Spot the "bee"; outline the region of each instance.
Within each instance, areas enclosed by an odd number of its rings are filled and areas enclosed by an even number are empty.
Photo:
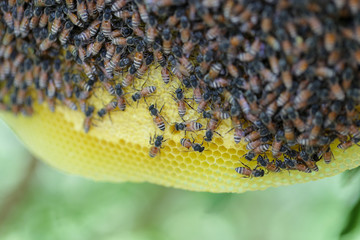
[[[325,163],[327,164],[331,163],[332,159],[333,157],[334,159],[334,156],[329,146],[327,145],[324,147],[327,148],[323,151],[322,158],[323,158]],[[339,143],[338,148],[343,149],[339,147],[339,144],[342,148],[341,143],[340,145]]]
[[[56,42],[57,36],[53,34],[49,34],[48,38],[47,38],[41,42],[40,47],[39,45],[39,49],[42,51],[45,51],[51,47],[52,43]]]
[[[57,9],[55,14],[55,18],[51,26],[51,33],[54,34],[58,33],[60,30],[62,26],[61,21],[63,17],[63,14],[61,9]]]
[[[115,50],[115,53],[110,60],[107,65],[105,62],[105,68],[106,72],[109,77],[109,78],[113,78],[112,77],[113,71],[118,64],[120,60],[121,56],[122,47],[121,46],[117,46]]]
[[[110,95],[115,95],[115,90],[112,84],[108,82],[108,81],[104,75],[100,75],[99,78],[100,81],[106,90]]]
[[[322,112],[316,112],[315,116],[312,122],[313,126],[310,132],[309,138],[312,139],[316,139],[318,136],[320,134],[323,122],[323,117],[321,113]]]
[[[121,10],[119,11],[115,11],[117,12],[113,13],[116,17],[121,19],[124,20],[125,20],[131,17],[132,16],[132,12],[131,12],[127,10]]]
[[[271,117],[264,112],[261,112],[259,116],[260,121],[264,124],[267,129],[273,134],[277,133],[276,132],[276,126],[274,122],[272,121]]]
[[[236,98],[237,101],[240,106],[241,109],[246,115],[249,114],[251,109],[250,110],[250,106],[249,104],[245,98],[243,94],[240,94],[238,98]]]
[[[192,147],[195,152],[199,152],[200,153],[204,151],[205,149],[206,148],[201,145],[203,144],[196,143],[192,143]]]
[[[269,171],[274,172],[280,172],[280,168],[276,166],[275,162],[274,161],[270,162],[268,158],[267,158],[265,154],[265,157],[264,157],[260,155],[258,155],[257,160],[258,165],[263,167]]]
[[[180,123],[175,123],[175,130],[178,131],[185,131],[186,134],[186,131],[197,131],[201,130],[202,126],[202,124],[195,121],[190,121],[186,122]]]
[[[62,79],[60,71],[61,67],[61,60],[58,58],[56,58],[53,63],[53,76],[54,82],[56,89],[61,89],[62,85]]]
[[[93,81],[95,80],[94,74],[93,72],[93,68],[92,70],[91,65],[85,62],[83,62],[82,65],[84,72],[89,79]]]
[[[162,80],[163,80],[165,84],[168,84],[170,81],[170,74],[168,69],[166,68],[168,67],[163,67],[161,71]]]
[[[12,15],[11,9],[8,8],[10,7],[6,4],[2,3],[1,9],[3,13],[4,17],[4,20],[8,27],[10,28],[14,28],[14,19]]]
[[[75,14],[71,12],[65,7],[63,9],[64,12],[72,23],[77,26],[81,28],[85,26],[84,25],[79,19],[76,14]],[[40,22],[41,24],[41,20],[40,18]],[[45,10],[46,12],[46,9]]]
[[[62,102],[70,109],[76,111],[77,109],[77,105],[72,100],[68,98],[64,98],[63,100],[62,98]]]
[[[94,109],[94,107],[93,106],[89,106],[86,111],[85,113],[85,117],[83,125],[84,131],[85,133],[89,133],[87,132],[89,131],[92,124],[92,120]]]
[[[330,89],[331,91],[334,95],[336,99],[341,101],[345,99],[345,94],[341,87],[337,78],[333,77],[334,78],[330,78]]]
[[[284,162],[287,168],[290,169],[295,169],[299,171],[307,173],[311,173],[310,167],[309,169],[305,164],[304,164],[299,161],[295,160],[290,158],[284,157]]]
[[[162,135],[156,136],[158,135],[154,135],[154,138],[150,137],[149,144],[154,146],[150,147],[149,156],[153,158],[156,157],[162,147],[162,143],[166,141],[167,140],[164,140]]]
[[[93,44],[92,46],[91,44],[91,55],[95,56],[96,55],[100,52],[100,50],[102,47],[105,40],[105,36],[102,34],[98,34],[96,38],[96,40]]]
[[[66,21],[64,27],[59,36],[59,40],[62,45],[64,45],[68,42],[71,30],[73,29],[73,23],[72,25],[71,21]]]
[[[296,77],[297,75],[297,77],[301,75],[307,70],[308,66],[308,62],[305,60],[301,60],[295,64],[293,68],[293,72]]]
[[[133,27],[134,29],[139,27],[140,23],[140,16],[138,12],[136,11],[134,11],[132,15],[131,22],[132,29]]]
[[[202,96],[201,101],[200,100],[199,104],[197,108],[197,112],[199,113],[202,113],[206,108],[208,104],[211,97],[211,95],[210,91],[205,92]]]
[[[288,51],[286,51],[286,49],[290,49],[291,52],[291,46],[289,41],[284,41],[280,44],[281,43],[277,40],[283,38],[278,37],[278,39],[274,37],[275,36],[269,35],[268,35],[265,40],[270,47],[276,51],[279,51],[282,47],[285,51],[285,54],[286,52],[288,56],[291,53]],[[288,44],[288,46],[284,46],[284,43]]]
[[[103,12],[105,8],[105,0],[97,0],[96,3],[96,8],[99,13]]]
[[[317,17],[313,16],[309,16],[307,19],[309,26],[313,32],[317,35],[322,35],[323,31],[323,26],[321,22]]]
[[[239,53],[237,56],[237,58],[240,60],[238,61],[245,62],[250,62],[254,60],[255,58],[255,56],[247,52],[241,52],[243,53]]]
[[[227,69],[229,73],[232,77],[237,78],[239,77],[239,72],[237,67],[233,64],[228,64],[227,67]]]
[[[137,0],[135,1],[138,7],[141,19],[144,23],[148,23],[149,19],[149,17],[148,12],[144,3],[143,4],[143,0]]]
[[[178,106],[178,113],[181,118],[183,118],[185,116],[186,112],[186,108],[185,104],[186,104],[190,107],[191,107],[184,99],[183,89],[179,88],[175,90],[175,96],[172,95],[173,98],[176,102]]]
[[[306,130],[306,126],[305,122],[301,119],[298,113],[294,108],[291,107],[287,109],[287,111],[289,118],[293,123],[296,128],[299,132],[304,132]]]
[[[188,149],[189,149],[193,146],[193,142],[190,141],[192,140],[185,138],[181,138],[180,140],[180,144],[184,147]]]
[[[77,15],[82,21],[86,23],[87,21],[88,23],[89,15],[87,9],[87,7],[85,1],[86,0],[77,0]]]
[[[245,136],[244,140],[247,142],[252,142],[258,140],[261,136],[260,137],[260,132],[258,131],[253,131],[251,132]]]
[[[125,0],[116,0],[112,5],[111,7],[111,11],[115,12],[118,11],[126,5],[127,1]]]
[[[153,49],[155,50],[154,54],[156,58],[156,60],[160,65],[161,67],[165,67],[167,65],[166,60],[166,59],[161,51]],[[156,44],[153,46],[157,46]]]
[[[148,96],[156,91],[156,87],[154,86],[150,86],[146,87],[132,95],[132,100],[135,102],[141,99],[142,98],[144,98]]]
[[[210,87],[215,88],[224,88],[230,85],[230,81],[227,80],[229,79],[222,78],[218,78],[216,79],[210,83]]]
[[[190,37],[190,24],[186,16],[182,16],[180,19],[180,38],[183,44],[189,41]]]
[[[154,42],[157,35],[158,35],[158,30],[157,32],[156,26],[157,22],[154,16],[150,15],[152,16],[149,16],[149,20],[147,25],[146,34],[146,39],[148,43],[152,43]]]
[[[131,65],[129,69],[129,71],[123,80],[121,84],[123,87],[127,87],[128,86],[132,83],[133,83],[133,82],[135,75],[136,71],[137,71],[134,65]]]
[[[281,154],[281,149],[283,145],[284,133],[284,131],[280,130],[278,130],[275,136],[274,140],[272,144],[272,154],[274,158],[279,158]]]
[[[283,121],[284,135],[287,142],[290,146],[294,145],[296,143],[295,139],[295,135],[293,126],[288,116],[287,115],[283,115],[282,117]]]
[[[29,26],[32,16],[33,12],[32,14],[31,8],[27,8],[24,13],[24,16],[21,21],[20,26],[20,32],[22,36],[23,37],[24,37],[28,34],[29,30]]]
[[[103,34],[107,37],[110,37],[111,35],[111,30],[112,32],[111,25],[111,19],[112,15],[111,14],[111,10],[110,8],[106,8],[104,13],[103,18],[101,25],[101,30]]]
[[[213,133],[215,132],[216,133],[220,136],[222,136],[214,130],[218,127],[219,121],[217,118],[213,117],[211,117],[209,122],[208,123],[206,128],[206,132],[204,138],[205,141],[207,142],[211,142],[213,137]]]
[[[143,63],[140,68],[137,69],[136,73],[137,77],[141,79],[148,69],[148,65],[145,63]]]
[[[49,61],[47,60],[45,60],[41,62],[41,68],[39,81],[39,85],[41,89],[42,89],[46,88],[48,80],[48,74],[50,67]]]
[[[219,25],[218,27],[217,25],[213,27],[208,30],[206,34],[206,39],[209,41],[216,39],[219,35],[220,37],[220,33],[221,31],[219,27]]]
[[[265,173],[264,170],[260,169],[256,169],[256,167],[253,171],[252,169],[245,165],[247,167],[239,167],[235,168],[235,171],[239,174],[244,175],[246,177],[263,177]]]
[[[171,32],[169,28],[165,28],[162,32],[163,48],[164,53],[166,54],[170,54],[171,52],[172,43],[171,38]]]
[[[119,108],[120,111],[125,111],[126,107],[126,100],[124,96],[124,93],[122,89],[122,85],[118,83],[118,84],[115,85],[115,92],[117,100],[117,104]]]
[[[117,105],[117,101],[111,101],[111,102],[107,104],[104,108],[102,108],[97,112],[98,116],[102,118],[105,114],[109,113],[115,109],[116,109]]]
[[[140,67],[143,60],[143,56],[144,46],[142,44],[138,44],[140,45],[137,45],[136,50],[137,52],[135,53],[134,60],[134,65],[137,70]]]
[[[316,162],[312,159],[313,156],[317,156],[316,155],[310,156],[309,155],[306,151],[302,150],[299,152],[298,159],[304,162],[310,170],[318,172],[317,171],[319,170],[317,164],[316,166]]]
[[[164,104],[161,108],[160,111],[157,110],[156,105],[152,104],[153,105],[150,105],[148,109],[149,109],[150,113],[153,117],[153,120],[155,124],[161,131],[165,131],[165,126],[164,119],[160,114],[164,106]]]

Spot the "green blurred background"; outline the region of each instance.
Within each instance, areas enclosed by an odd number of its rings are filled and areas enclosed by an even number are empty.
[[[149,239],[164,240],[181,240],[204,239],[208,240],[257,239],[360,239],[360,231],[357,227],[360,189],[359,184],[360,179],[357,175],[350,180],[343,174],[315,182],[240,194],[216,194],[191,192],[158,186],[145,183],[141,184],[125,183],[120,184],[102,183],[64,174],[40,162],[37,166],[28,186],[21,190],[18,196],[19,201],[8,200],[9,196],[24,176],[31,159],[30,155],[10,130],[0,121],[0,240],[52,239],[83,240],[145,240]],[[343,231],[347,233],[341,237]]]

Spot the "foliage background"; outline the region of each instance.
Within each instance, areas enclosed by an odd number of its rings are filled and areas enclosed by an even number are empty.
[[[49,167],[43,163],[39,163],[28,187],[21,196],[21,201],[15,203],[8,217],[0,222],[0,240],[30,240],[34,239],[47,240],[67,239],[72,240],[145,240],[150,239],[163,240],[181,240],[204,239],[208,240],[259,239],[328,239],[360,239],[360,228],[356,227],[359,219],[358,211],[352,211],[357,205],[360,193],[359,182],[359,175],[349,180],[343,174],[315,182],[270,189],[259,192],[249,192],[241,194],[218,194],[191,192],[158,186],[146,183],[141,184],[127,183],[116,184],[95,182],[78,177],[67,175]],[[4,124],[0,122],[0,205],[5,202],[7,197],[23,176],[31,157],[13,133]],[[340,237],[344,229],[350,226],[348,233]]]

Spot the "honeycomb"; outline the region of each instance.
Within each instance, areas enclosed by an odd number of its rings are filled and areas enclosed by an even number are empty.
[[[270,173],[261,178],[245,178],[235,172],[234,168],[242,166],[241,160],[251,167],[255,167],[256,163],[248,162],[242,157],[246,152],[244,143],[235,144],[233,137],[230,120],[223,120],[217,131],[221,136],[215,134],[212,143],[204,143],[205,150],[201,153],[188,150],[180,145],[180,139],[184,137],[184,132],[174,131],[173,123],[182,121],[177,112],[177,106],[169,92],[174,92],[179,85],[178,79],[173,79],[167,86],[163,83],[159,70],[152,68],[148,75],[143,80],[135,81],[140,85],[130,86],[128,91],[135,92],[143,86],[157,86],[156,96],[150,96],[146,98],[146,102],[142,99],[139,104],[133,103],[128,94],[126,97],[131,105],[124,112],[112,111],[110,117],[106,115],[103,119],[94,119],[94,123],[88,134],[84,133],[83,126],[84,115],[80,112],[73,111],[58,103],[55,113],[50,112],[46,104],[34,106],[35,113],[31,118],[20,115],[16,116],[5,112],[0,112],[0,116],[14,131],[33,154],[50,165],[67,173],[78,175],[98,181],[119,182],[127,181],[136,182],[148,182],[165,186],[197,191],[220,192],[235,192],[240,193],[245,191],[262,190],[267,188],[306,182],[332,176],[360,165],[360,155],[357,146],[351,148],[345,151],[336,148],[337,142],[333,143],[332,147],[335,158],[328,166],[322,161],[318,162],[319,172],[313,172],[309,174],[296,171],[283,171],[279,173]],[[167,121],[164,137],[165,141],[160,153],[154,158],[149,158],[150,136],[163,133],[154,124],[148,109],[149,104],[156,104],[159,109],[164,105],[161,114]],[[99,86],[90,101],[98,110],[112,99],[106,90]],[[195,110],[188,108],[184,120],[195,120],[201,123],[205,129],[207,123],[205,119],[199,117]],[[187,138],[195,137],[196,141],[201,143],[204,130],[197,132],[187,132]]]

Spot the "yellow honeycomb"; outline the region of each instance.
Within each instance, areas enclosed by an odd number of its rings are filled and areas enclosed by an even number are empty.
[[[58,104],[55,113],[50,112],[45,104],[41,105],[34,105],[35,113],[32,117],[16,116],[9,113],[0,112],[0,117],[11,127],[32,153],[49,164],[63,171],[100,181],[119,182],[123,181],[142,182],[147,182],[184,189],[196,191],[223,192],[242,192],[250,190],[261,190],[267,188],[306,182],[331,176],[360,165],[359,150],[356,146],[344,151],[337,149],[335,144],[332,148],[336,159],[327,165],[322,161],[318,162],[319,171],[308,174],[295,171],[283,171],[279,173],[270,173],[261,178],[245,178],[233,171],[235,167],[242,166],[240,159],[246,152],[244,143],[235,144],[233,140],[233,132],[227,133],[231,127],[231,120],[223,120],[217,131],[221,137],[216,134],[211,144],[204,143],[205,151],[201,153],[190,151],[180,145],[180,139],[184,136],[184,132],[176,132],[173,127],[174,123],[182,121],[177,112],[177,106],[170,93],[174,91],[181,84],[174,78],[167,86],[162,82],[159,70],[152,68],[150,74],[143,79],[139,79],[134,87],[128,87],[126,98],[130,104],[124,112],[117,111],[111,112],[111,118],[107,115],[101,120],[97,116],[88,134],[84,133],[83,128],[84,113],[76,112]],[[147,106],[156,102],[159,109],[165,103],[163,110],[161,114],[167,121],[164,137],[165,141],[159,155],[154,158],[149,157],[150,146],[149,141],[150,136],[163,133],[154,124]],[[131,101],[131,95],[139,88],[153,85],[157,87],[156,96],[146,97],[146,104],[142,98],[139,105]],[[90,101],[99,109],[113,98],[99,85]],[[206,120],[202,118],[192,109],[188,108],[185,120],[196,120],[206,126]],[[187,133],[187,138],[193,136],[200,144],[205,131]],[[254,167],[255,162],[248,165]],[[191,92],[186,93],[190,98]]]

